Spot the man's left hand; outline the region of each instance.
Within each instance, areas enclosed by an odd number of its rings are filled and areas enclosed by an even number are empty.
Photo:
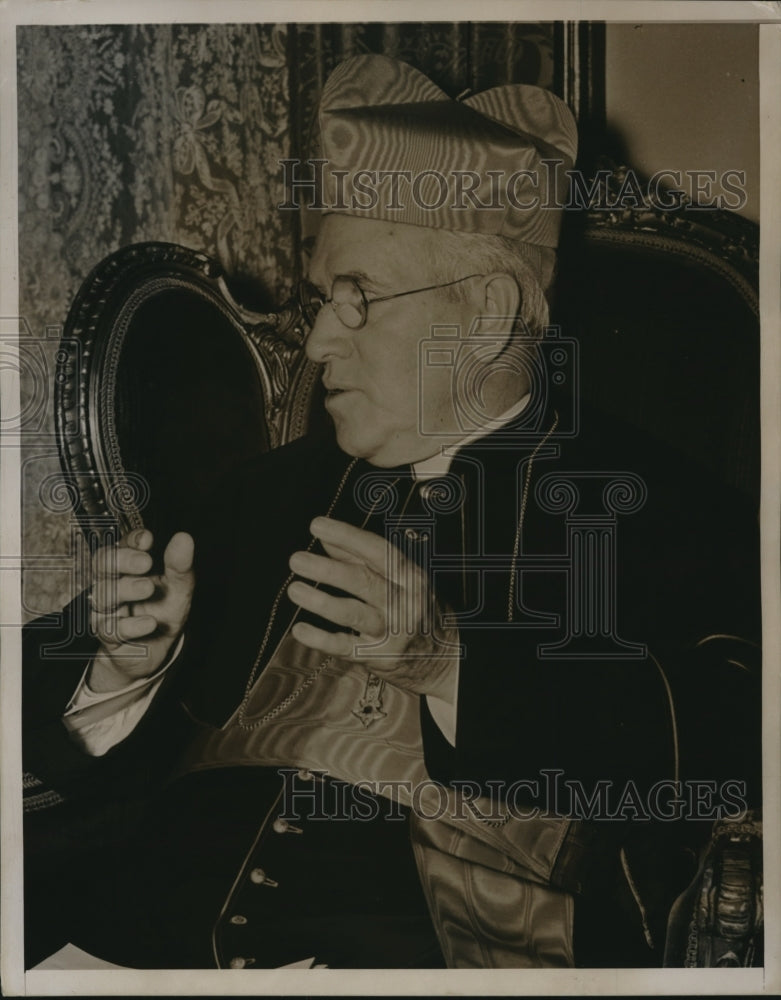
[[[412,692],[453,700],[458,662],[458,629],[442,626],[442,611],[431,589],[426,572],[381,536],[331,518],[317,517],[311,524],[311,532],[321,543],[327,556],[299,551],[290,556],[290,567],[297,575],[334,588],[350,596],[334,596],[299,580],[288,587],[288,595],[295,604],[348,631],[329,632],[305,622],[295,622],[291,633],[302,645],[360,664],[389,683]]]

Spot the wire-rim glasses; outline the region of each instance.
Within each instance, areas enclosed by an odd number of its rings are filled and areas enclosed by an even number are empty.
[[[369,299],[355,277],[344,275],[337,275],[333,280],[330,297],[326,297],[316,286],[307,280],[301,281],[298,287],[299,304],[305,319],[311,329],[320,310],[325,305],[330,304],[343,325],[354,330],[362,328],[366,324],[368,307],[371,304],[458,284],[471,278],[483,276],[479,274],[471,274],[449,282],[439,283]]]

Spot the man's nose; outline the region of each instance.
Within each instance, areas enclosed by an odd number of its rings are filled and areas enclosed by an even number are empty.
[[[346,357],[352,350],[352,331],[339,320],[333,308],[330,303],[322,306],[319,311],[305,343],[306,356],[315,363],[324,363],[335,357]]]

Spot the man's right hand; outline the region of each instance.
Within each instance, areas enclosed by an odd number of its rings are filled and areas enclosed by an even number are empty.
[[[149,551],[153,543],[152,533],[146,529],[138,529],[124,536],[116,546],[106,546],[96,553],[93,567],[91,628],[101,645],[92,665],[88,679],[90,689],[97,694],[116,691],[141,678],[151,676],[162,664],[183,628],[189,612],[194,585],[193,561],[194,543],[191,535],[181,532],[173,535],[164,552],[162,574],[151,574],[153,561]]]

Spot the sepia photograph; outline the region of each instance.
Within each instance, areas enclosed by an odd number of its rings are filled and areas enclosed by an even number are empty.
[[[763,94],[781,66],[778,10],[689,15],[689,4],[559,4],[435,5],[313,4],[149,4],[18,4],[4,29],[3,132],[3,438],[3,991],[8,995],[317,992],[763,993],[778,974],[778,471],[778,304],[759,274],[781,245],[767,197],[766,152],[781,149]]]

